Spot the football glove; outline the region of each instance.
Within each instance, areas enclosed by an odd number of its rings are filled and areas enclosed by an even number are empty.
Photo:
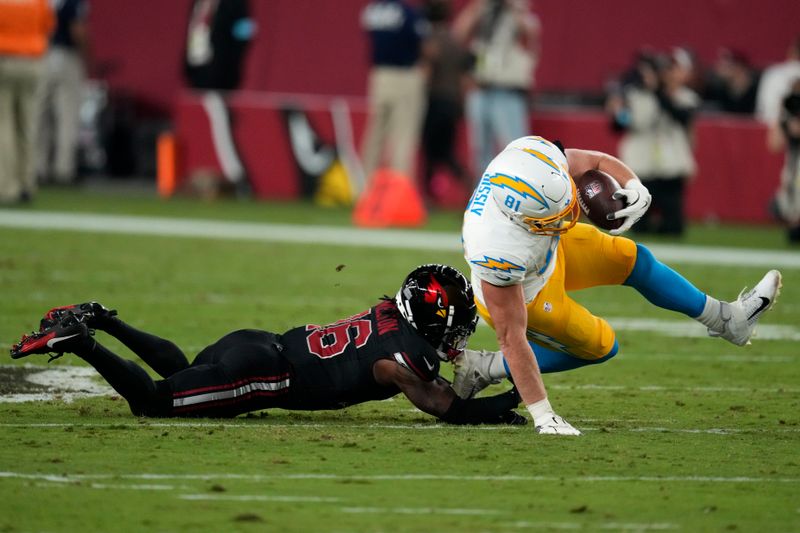
[[[577,436],[581,435],[581,432],[566,421],[561,417],[555,414],[553,414],[544,419],[535,421],[535,429],[538,434],[551,435],[564,435]]]
[[[575,428],[554,412],[548,399],[546,398],[538,402],[526,406],[533,418],[534,422],[535,430],[538,434],[555,435],[566,435],[577,436],[582,433]]]
[[[615,199],[623,198],[627,207],[608,215],[608,220],[614,220],[622,218],[626,219],[620,227],[609,231],[611,235],[620,235],[629,229],[644,215],[651,203],[651,195],[646,187],[637,179],[632,179],[627,182],[624,188],[618,190],[611,196]]]

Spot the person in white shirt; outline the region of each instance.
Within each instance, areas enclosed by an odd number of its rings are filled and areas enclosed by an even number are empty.
[[[788,94],[793,81],[800,76],[800,35],[789,46],[785,61],[770,66],[763,72],[757,93],[755,114],[758,119],[770,125],[778,123],[781,113],[781,103]]]

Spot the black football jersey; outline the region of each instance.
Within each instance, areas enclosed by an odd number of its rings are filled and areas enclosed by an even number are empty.
[[[326,326],[307,325],[292,329],[282,335],[283,355],[293,368],[291,392],[284,407],[291,409],[336,409],[368,401],[386,399],[399,393],[399,388],[382,386],[375,381],[372,368],[375,362],[381,359],[391,359],[411,370],[422,380],[431,381],[439,374],[439,359],[435,350],[399,313],[394,302],[386,300],[366,311]]]

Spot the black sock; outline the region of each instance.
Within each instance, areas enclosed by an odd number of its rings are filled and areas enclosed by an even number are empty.
[[[119,340],[139,357],[162,377],[166,379],[175,373],[188,367],[189,363],[185,355],[175,344],[170,341],[139,330],[127,324],[116,317],[112,317],[103,321],[99,328]]]
[[[169,399],[159,393],[157,385],[144,369],[132,361],[126,360],[118,356],[91,338],[88,338],[72,351],[96,369],[115,391],[128,401],[132,412],[138,416],[146,415],[157,416],[164,412],[165,406]]]

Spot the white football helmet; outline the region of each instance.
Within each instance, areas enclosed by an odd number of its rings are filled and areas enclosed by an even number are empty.
[[[488,166],[483,177],[491,187],[491,193],[499,209],[511,220],[533,233],[544,235],[558,235],[572,228],[578,220],[580,213],[577,201],[577,192],[575,184],[567,170],[566,159],[558,148],[548,141],[524,143],[524,147],[511,146],[518,141],[541,138],[529,137],[519,139],[498,155]]]
[[[525,150],[536,150],[544,153],[558,163],[562,163],[566,164],[566,157],[554,143],[540,136],[524,136],[516,139],[509,143],[503,150],[514,148]]]

